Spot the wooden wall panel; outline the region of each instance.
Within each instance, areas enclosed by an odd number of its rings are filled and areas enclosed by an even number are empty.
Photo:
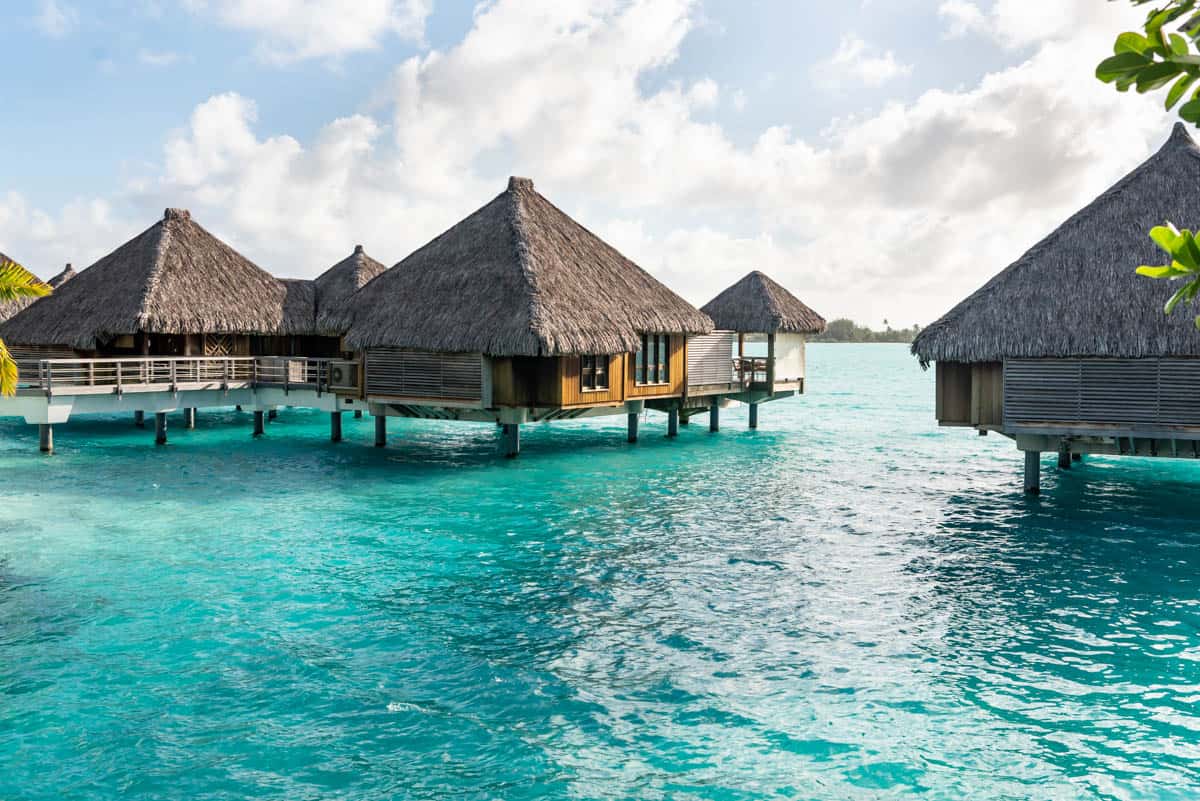
[[[1003,368],[1001,363],[977,363],[971,365],[971,424],[975,426],[1001,426],[1003,422]]]
[[[940,425],[971,426],[972,373],[970,364],[938,361],[936,365],[936,416]]]
[[[667,384],[638,386],[635,381],[636,360],[632,353],[626,358],[627,366],[625,372],[625,390],[627,398],[643,398],[681,395],[685,382],[685,373],[686,357],[683,336],[670,336],[669,376],[671,381]]]
[[[609,390],[583,391],[581,384],[581,358],[576,356],[562,358],[561,403],[563,407],[620,403],[625,400],[625,382],[621,379],[625,372],[626,357],[623,353],[609,357]]]

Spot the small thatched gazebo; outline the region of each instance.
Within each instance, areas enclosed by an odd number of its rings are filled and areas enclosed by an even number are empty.
[[[1200,457],[1200,333],[1186,315],[1164,316],[1163,305],[1177,285],[1136,276],[1137,265],[1163,263],[1164,255],[1148,238],[1149,229],[1169,221],[1181,227],[1200,228],[1200,150],[1182,125],[1177,125],[1163,148],[917,336],[911,349],[924,366],[936,361],[937,417],[941,425],[968,426],[1013,437],[1026,455],[1026,488],[1038,491],[1039,452],[1058,449],[1062,468],[1085,453]]]
[[[681,396],[684,385],[685,336],[711,331],[711,320],[540,195],[530,180],[514,177],[496,198],[358,290],[348,301],[321,317],[324,329],[344,332],[345,347],[365,353],[368,397],[393,399],[397,415],[419,403],[482,403],[485,407],[535,410],[507,416],[502,422],[550,418],[548,410],[573,416],[607,406],[640,410],[647,399]],[[508,450],[515,454],[515,424]]]
[[[69,347],[80,353],[102,355],[175,355],[280,353],[280,342],[291,336],[311,334],[315,324],[314,292],[310,282],[286,282],[276,279],[197,224],[186,210],[167,209],[161,220],[68,281],[62,282],[56,292],[4,323],[0,335],[18,345],[37,348]]]
[[[711,318],[719,331],[733,332],[737,337],[738,368],[745,382],[763,385],[762,397],[771,397],[778,390],[802,392],[805,374],[805,346],[807,336],[825,331],[826,321],[782,286],[756,269],[722,292],[700,309]],[[765,360],[747,353],[747,345],[765,344]],[[750,427],[757,427],[758,402],[750,399]],[[699,363],[701,354],[697,353],[691,358],[697,359],[696,372],[703,368]]]
[[[318,328],[332,334],[339,334],[336,324],[327,326],[325,320],[336,321],[340,315],[346,314],[341,308],[352,296],[377,276],[386,271],[386,266],[368,255],[362,245],[356,245],[351,254],[331,267],[315,279],[316,301]]]

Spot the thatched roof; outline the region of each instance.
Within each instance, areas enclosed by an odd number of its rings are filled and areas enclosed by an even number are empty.
[[[826,321],[819,315],[780,285],[761,272],[752,271],[700,309],[713,320],[718,329],[748,333],[792,333],[813,334],[825,331]]]
[[[46,282],[52,289],[56,289],[64,283],[74,278],[77,274],[70,263],[67,263],[64,269]]]
[[[385,271],[387,267],[366,254],[362,245],[356,245],[352,254],[331,267],[315,279],[317,316],[319,321],[338,313],[339,307],[371,280]]]
[[[167,209],[162,220],[60,286],[59,290],[0,325],[0,336],[13,343],[31,345],[63,345],[89,350],[114,336],[142,331],[154,333],[274,334],[309,333],[314,323],[311,289],[296,288],[271,276],[194,222],[187,210]]]
[[[1200,356],[1200,334],[1186,313],[1164,316],[1163,305],[1180,284],[1136,276],[1139,264],[1163,264],[1168,258],[1147,236],[1151,228],[1169,221],[1181,228],[1200,228],[1200,151],[1183,126],[1179,124],[1159,151],[919,335],[911,347],[924,366],[933,361],[981,362],[1015,358]]]
[[[339,312],[325,319],[329,329],[345,331],[349,348],[406,347],[454,352],[481,352],[494,355],[553,355],[628,352],[637,349],[640,333],[704,333],[712,330],[711,320],[537,193],[529,179],[511,178],[505,192],[365,286]]]

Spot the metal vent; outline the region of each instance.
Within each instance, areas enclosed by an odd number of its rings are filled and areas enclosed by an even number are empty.
[[[366,361],[367,394],[412,398],[478,401],[482,399],[482,381],[483,359],[479,353],[446,353],[397,349],[372,349],[367,352]]]

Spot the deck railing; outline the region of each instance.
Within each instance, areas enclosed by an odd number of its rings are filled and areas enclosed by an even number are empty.
[[[736,381],[746,388],[756,384],[764,384],[768,382],[772,359],[768,357],[733,357],[733,367]]]
[[[63,394],[88,394],[242,388],[258,386],[273,386],[288,389],[314,389],[319,393],[339,389],[355,389],[359,387],[358,362],[336,359],[317,359],[282,357],[145,357],[141,358],[53,359],[21,362],[19,388],[26,393]]]

